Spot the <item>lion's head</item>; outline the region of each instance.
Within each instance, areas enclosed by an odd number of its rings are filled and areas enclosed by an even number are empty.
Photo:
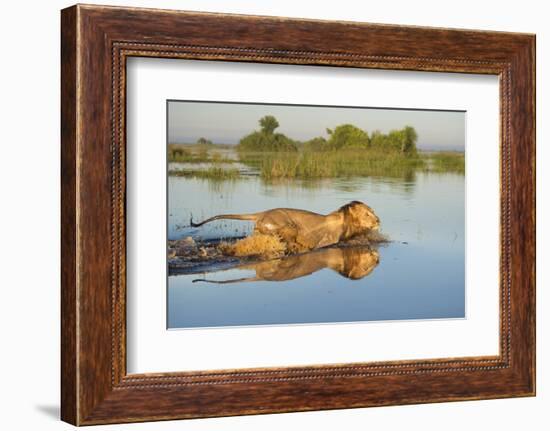
[[[345,238],[350,238],[356,235],[363,234],[371,230],[378,230],[380,226],[380,220],[378,217],[370,207],[363,203],[358,201],[353,201],[339,208],[339,210],[344,216],[344,233]]]

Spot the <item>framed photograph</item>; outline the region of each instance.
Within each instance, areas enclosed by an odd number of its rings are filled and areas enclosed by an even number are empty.
[[[62,54],[62,346],[61,419],[76,425],[83,425],[528,396],[535,396],[535,35],[523,34],[81,5],[62,10],[61,44]]]

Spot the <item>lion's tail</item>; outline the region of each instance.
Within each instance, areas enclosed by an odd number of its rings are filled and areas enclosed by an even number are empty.
[[[190,225],[193,227],[199,227],[209,222],[221,219],[246,220],[244,221],[256,221],[261,213],[257,213],[255,214],[228,214],[218,215],[207,219],[203,221],[198,223],[194,223],[191,218]]]
[[[257,277],[246,277],[248,278],[243,278],[224,280],[220,280],[200,279],[196,279],[192,280],[192,283],[201,282],[215,284],[230,284],[234,283],[247,282],[260,281],[261,279]]]

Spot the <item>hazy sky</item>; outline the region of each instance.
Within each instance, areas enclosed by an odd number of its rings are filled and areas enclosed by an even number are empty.
[[[341,124],[349,123],[368,131],[379,130],[385,133],[392,129],[400,129],[407,125],[413,126],[418,134],[417,148],[428,150],[435,149],[464,150],[465,142],[465,112],[362,108],[321,107],[317,106],[218,103],[209,102],[191,102],[169,101],[168,106],[169,143],[195,143],[199,137],[203,137],[216,143],[235,144],[245,135],[260,128],[257,120],[266,115],[274,115],[281,126],[276,130],[293,139],[304,141],[317,136],[327,137],[326,128],[333,128]]]

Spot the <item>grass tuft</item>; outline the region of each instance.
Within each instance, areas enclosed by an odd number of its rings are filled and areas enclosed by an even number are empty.
[[[412,157],[396,153],[389,153],[378,151],[354,150],[312,152],[308,151],[280,153],[239,153],[240,161],[249,166],[259,170],[261,178],[265,180],[282,179],[306,179],[343,178],[369,176],[381,176],[408,177],[417,169],[425,167],[425,161],[419,157]]]
[[[169,170],[169,176],[175,176],[182,177],[203,179],[207,179],[215,181],[235,180],[240,177],[240,173],[238,169],[225,169],[218,166],[212,166],[207,169],[178,170]]]
[[[429,170],[435,172],[453,172],[463,174],[465,173],[465,158],[464,153],[452,152],[437,152],[429,155],[428,159],[431,163]]]

